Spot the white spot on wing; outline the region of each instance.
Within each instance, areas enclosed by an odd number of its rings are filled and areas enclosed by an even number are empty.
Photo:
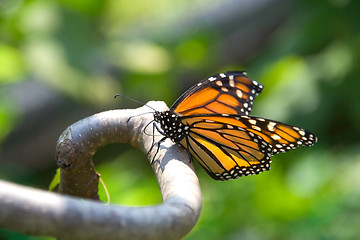
[[[267,127],[269,131],[274,131],[274,126],[273,126],[269,124],[268,123]]]
[[[269,125],[268,123],[267,127],[269,131],[274,131],[275,129],[273,128],[277,125],[276,124],[275,122],[269,122]]]
[[[271,138],[275,140],[278,140],[282,138],[278,135],[276,134],[272,134],[274,135],[271,135]]]
[[[242,98],[242,91],[238,89],[236,91],[237,96],[240,98]]]
[[[261,128],[257,126],[253,125],[251,126],[254,130],[261,131]]]
[[[229,79],[229,84],[231,87],[235,87],[235,83],[233,79]]]
[[[251,124],[256,125],[257,121],[253,119],[250,119],[249,122]]]
[[[228,92],[228,89],[224,87],[223,87],[220,89],[224,92]]]
[[[205,119],[206,122],[213,123],[215,121],[210,119]]]

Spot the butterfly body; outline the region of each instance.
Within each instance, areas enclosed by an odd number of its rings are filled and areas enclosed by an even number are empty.
[[[154,120],[160,124],[160,128],[162,129],[162,134],[166,137],[170,138],[173,142],[178,143],[185,137],[187,133],[188,127],[179,120],[180,116],[178,114],[171,111],[165,111],[163,112],[155,112],[154,115]]]
[[[228,72],[218,74],[204,80],[187,91],[178,99],[168,111],[154,113],[154,121],[160,125],[159,129],[164,138],[170,138],[173,142],[181,144],[202,166],[214,180],[226,180],[259,173],[270,169],[270,157],[280,152],[285,152],[301,145],[312,146],[318,139],[311,133],[303,129],[260,117],[249,116],[255,98],[263,89],[262,85],[248,78],[244,72]]]

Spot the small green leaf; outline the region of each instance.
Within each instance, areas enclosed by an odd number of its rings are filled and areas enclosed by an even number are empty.
[[[49,186],[49,191],[51,191],[59,184],[60,178],[60,169],[59,167],[56,171],[56,173],[51,182]]]

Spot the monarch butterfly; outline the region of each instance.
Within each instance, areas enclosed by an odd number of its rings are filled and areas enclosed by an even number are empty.
[[[191,156],[197,160],[210,176],[216,180],[226,180],[259,173],[270,169],[270,157],[280,152],[285,152],[300,145],[311,146],[317,141],[317,137],[308,131],[300,128],[264,118],[249,116],[255,97],[264,90],[262,85],[246,76],[246,72],[234,71],[214,75],[200,82],[181,95],[171,107],[169,111],[160,112],[155,110],[154,116],[155,126],[164,137],[157,145],[167,138],[176,143],[180,143],[188,152]]]

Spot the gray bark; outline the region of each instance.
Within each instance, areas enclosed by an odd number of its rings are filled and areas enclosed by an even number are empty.
[[[106,205],[94,200],[83,200],[75,197],[57,194],[0,181],[0,227],[27,234],[36,235],[52,236],[61,239],[178,239],[184,236],[196,225],[201,209],[201,194],[199,184],[185,149],[167,140],[162,145],[153,162],[153,169],[158,181],[163,199],[163,203],[157,206],[141,207],[129,207],[113,205]],[[61,167],[61,174],[60,191],[64,193],[63,189],[71,189],[66,194],[96,199],[97,189],[91,189],[97,184],[90,184],[83,179],[97,175],[93,169],[80,170],[92,165],[91,158],[98,148],[112,142],[127,142],[140,149],[145,153],[150,149],[153,141],[152,136],[145,134],[144,128],[152,119],[152,114],[141,114],[153,111],[146,106],[134,110],[114,110],[93,115],[74,124],[65,130],[59,139],[57,149],[57,161]],[[151,102],[147,104],[160,111],[168,108],[161,102]],[[155,147],[149,158],[154,156]],[[158,141],[161,136],[157,136],[154,141]],[[152,124],[148,127],[152,132]],[[77,183],[76,179],[83,180]],[[82,188],[88,188],[84,192]]]

